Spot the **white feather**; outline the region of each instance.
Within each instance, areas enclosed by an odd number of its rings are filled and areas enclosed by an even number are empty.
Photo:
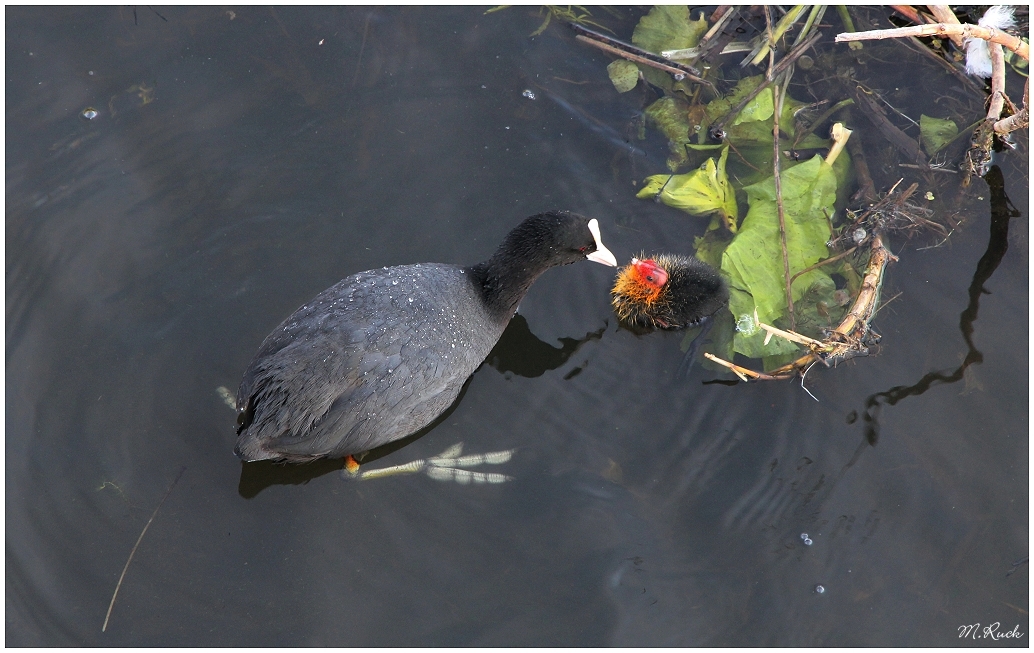
[[[989,8],[978,22],[980,26],[1002,30],[1015,26],[1014,7],[1010,5],[997,5]]]
[[[992,65],[988,46],[986,41],[976,37],[967,39],[965,44],[966,50],[966,70],[969,74],[983,78],[989,78],[992,74]]]
[[[984,78],[989,78],[992,74],[992,65],[987,41],[979,38],[971,38],[966,40],[966,67],[967,73]],[[1014,7],[1010,5],[997,5],[989,8],[978,22],[980,26],[1002,30],[1015,26]]]

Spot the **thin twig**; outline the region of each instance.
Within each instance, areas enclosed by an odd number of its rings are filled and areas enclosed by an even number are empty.
[[[801,375],[801,386],[811,397],[817,402],[819,401],[812,392],[806,388],[805,383],[805,379],[807,374],[810,370],[818,361],[815,361],[806,367]]]
[[[807,128],[795,132],[795,145],[800,143],[806,137],[811,134],[823,123],[838,111],[844,108],[855,104],[854,100],[849,98],[840,101],[826,111],[812,122]]]
[[[841,259],[851,254],[857,250],[858,246],[855,246],[837,255],[818,262],[794,274],[790,279],[791,284],[799,277],[804,274],[815,269],[817,269]]]
[[[793,375],[778,376],[774,376],[745,368],[724,360],[708,352],[704,352],[704,357],[720,365],[729,369],[739,377],[742,381],[747,382],[751,379],[760,380],[783,380],[791,377]]]
[[[921,150],[917,142],[898,128],[886,117],[886,113],[883,109],[872,97],[873,93],[860,85],[856,85],[853,91],[859,109],[877,128],[891,144],[906,156],[910,162],[915,162],[921,165],[927,165],[927,159]]]
[[[783,264],[784,269],[785,293],[791,330],[796,329],[794,309],[792,298],[791,283],[784,209],[782,199],[782,193],[780,169],[780,119],[782,94],[778,83],[774,83],[772,92],[774,108],[773,119],[773,176]],[[769,44],[774,43],[770,9],[766,4],[764,8],[766,21],[766,31]],[[770,48],[767,54],[769,58],[767,79],[773,82],[774,54]]]
[[[958,174],[958,171],[952,169],[932,166],[923,166],[903,163],[899,163],[897,167],[901,167],[921,170],[929,172],[939,172],[951,174]]]
[[[994,125],[994,131],[999,134],[1006,134],[1016,130],[1025,128],[1029,126],[1029,115],[1028,111],[1029,101],[1029,77],[1025,84],[1023,104],[1023,108],[1012,116],[997,121]]]
[[[692,75],[700,75],[700,71],[694,67],[687,64],[667,62],[663,56],[646,50],[639,47],[593,30],[573,22],[568,24],[572,30],[595,41],[603,43],[628,53],[659,63],[667,63],[685,73]]]
[[[846,5],[837,5],[836,7],[840,16],[842,22],[843,22],[845,30],[850,33],[856,32],[854,24]],[[850,45],[851,49],[862,49],[861,43],[856,45]]]
[[[764,80],[727,114],[710,125],[709,132],[711,138],[717,141],[725,141],[725,125],[732,120],[772,82],[776,78],[810,48],[821,39],[822,35],[819,31],[800,44],[796,46],[771,69],[770,77]]]
[[[748,57],[750,65],[758,65],[765,58],[787,31],[808,8],[808,5],[797,5],[783,16],[783,17],[774,28],[770,26],[765,29],[768,32],[766,41],[760,46],[759,50],[752,58]],[[740,65],[746,65],[747,61]]]
[[[779,226],[785,285],[785,293],[791,330],[796,330],[795,316],[792,296],[790,270],[787,245],[787,238],[784,209],[783,205],[780,169],[779,124],[779,116],[781,109],[779,84],[776,84],[773,90],[774,101],[773,136],[773,173],[776,203]]]
[[[889,5],[890,8],[911,21],[916,24],[923,24],[924,22],[916,10],[912,6],[904,5]]]
[[[718,7],[712,16],[714,24],[700,40],[696,46],[702,50],[707,46],[711,39],[723,29],[736,12],[730,10],[734,8],[732,5],[723,5]],[[714,16],[720,11],[722,12],[721,16],[717,18]]]
[[[927,7],[938,23],[959,25],[961,23],[948,5],[927,5]],[[964,39],[959,35],[949,35],[950,40],[959,48],[964,48]]]
[[[969,24],[954,25],[942,23],[913,26],[900,28],[837,34],[835,42],[844,42],[870,40],[879,40],[889,38],[901,38],[915,36],[934,36],[949,37],[953,35],[958,35],[964,38],[981,38],[988,41],[999,44],[1011,50],[1024,59],[1029,61],[1029,45],[1018,38],[995,28]]]
[[[992,42],[988,44],[992,67],[991,86],[991,94],[987,119],[996,122],[1001,118],[1001,113],[1005,103],[1005,64],[1003,48],[1000,44]]]
[[[674,76],[676,80],[687,79],[707,86],[717,93],[716,89],[712,83],[683,70],[677,62],[672,61],[667,64],[655,61],[647,57],[636,54],[584,35],[578,34],[576,39],[631,61],[661,70]]]
[[[182,476],[186,469],[185,465],[180,470],[176,477],[169,487],[142,530],[136,542],[131,551],[119,578],[108,608],[104,622],[102,626],[102,632],[105,632],[111,615],[114,603],[130,564],[143,538],[158,512]]]
[[[942,240],[934,245],[923,247],[917,248],[916,251],[922,251],[937,248],[945,244],[954,231],[953,228]]]

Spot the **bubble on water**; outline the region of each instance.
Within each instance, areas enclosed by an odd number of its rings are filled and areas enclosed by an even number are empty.
[[[752,315],[744,314],[737,319],[735,330],[747,336],[755,335],[759,328]]]
[[[815,593],[819,594],[823,594],[825,591],[825,589],[823,585],[816,585],[814,589]]]
[[[83,119],[88,120],[92,120],[99,116],[99,112],[92,107],[87,107],[82,111],[80,115]]]
[[[808,533],[801,533],[800,537],[803,542],[806,546],[810,546],[813,544],[813,540],[809,537]]]
[[[529,89],[525,89],[522,93],[523,96],[529,99],[534,100],[536,99],[536,95],[533,91]]]

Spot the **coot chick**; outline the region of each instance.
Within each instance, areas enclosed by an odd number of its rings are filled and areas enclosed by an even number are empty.
[[[570,212],[549,212],[528,218],[508,234],[496,253],[488,261],[468,267],[429,263],[389,267],[358,273],[327,289],[288,318],[267,337],[245,373],[237,395],[238,437],[234,452],[245,461],[274,460],[305,462],[326,456],[343,457],[363,452],[420,431],[448,408],[499,339],[531,285],[546,269],[587,259],[612,266],[617,264],[613,254],[601,244],[598,222]]]
[[[650,258],[633,258],[630,264],[619,271],[612,293],[612,304],[619,319],[637,327],[646,328],[677,329],[698,325],[727,304],[729,295],[724,279],[713,268],[696,258],[670,254],[658,254]]]

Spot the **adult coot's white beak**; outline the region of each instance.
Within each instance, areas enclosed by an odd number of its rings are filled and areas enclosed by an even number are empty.
[[[595,251],[587,255],[587,259],[606,265],[613,267],[617,267],[617,261],[615,257],[602,243],[600,235],[600,231],[597,219],[591,219],[587,225],[594,239],[596,247]]]

